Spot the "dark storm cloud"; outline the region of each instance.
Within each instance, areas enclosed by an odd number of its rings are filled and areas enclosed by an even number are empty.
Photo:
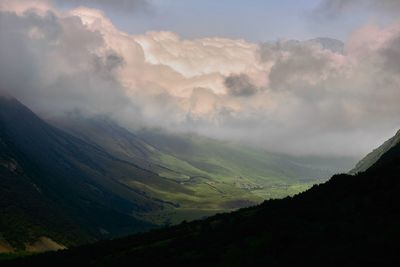
[[[254,85],[253,85],[251,81],[247,75],[243,74],[238,74],[240,75],[232,75],[226,78],[224,82],[224,83],[228,90],[228,93],[234,96],[241,96],[245,97],[246,96],[250,96],[255,94],[260,90]]]
[[[124,62],[124,58],[113,51],[109,51],[109,52],[102,56],[94,56],[93,59],[93,67],[95,72],[101,75],[103,75],[103,77],[108,77],[112,79],[114,74],[117,69],[123,66]]]

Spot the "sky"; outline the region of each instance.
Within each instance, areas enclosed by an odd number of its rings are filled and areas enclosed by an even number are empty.
[[[0,0],[0,89],[16,97],[43,117],[64,116],[77,111],[85,116],[108,115],[129,129],[159,128],[175,132],[190,132],[225,140],[232,140],[278,152],[299,155],[327,155],[360,157],[393,135],[400,126],[400,20],[400,2],[396,0],[305,0],[299,1],[185,0]]]
[[[334,19],[317,21],[313,19],[314,13],[321,4],[321,0],[302,0],[298,1],[288,0],[250,0],[202,0],[154,0],[148,2],[147,6],[124,10],[112,8],[105,9],[107,14],[120,29],[132,34],[138,34],[148,31],[173,31],[185,38],[196,38],[217,36],[238,39],[244,39],[254,42],[261,42],[287,38],[294,39],[305,39],[317,36],[325,36],[345,40],[353,30],[374,17],[367,9],[348,16],[339,16]],[[60,7],[69,8],[78,6],[82,3],[72,0],[61,3]],[[103,7],[88,0],[89,6]]]
[[[306,12],[307,8],[312,8],[313,1],[305,1],[302,5],[295,1],[259,1],[261,0],[247,1],[228,0],[214,1],[209,0],[203,1],[197,1],[167,0],[154,2],[153,12],[143,16],[137,16],[137,19],[127,16],[115,16],[117,24],[122,28],[133,33],[138,33],[150,30],[168,30],[173,31],[186,38],[194,38],[214,36],[233,38],[242,38],[256,42],[281,38],[288,36],[293,36],[293,38],[304,38],[306,35],[306,29],[307,25],[301,19],[301,13]],[[283,23],[280,19],[280,15],[283,11],[288,20]],[[289,24],[293,27],[284,27]]]

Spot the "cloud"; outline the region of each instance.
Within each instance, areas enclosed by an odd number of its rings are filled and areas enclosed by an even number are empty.
[[[37,7],[29,1],[20,1],[14,6],[0,6],[0,88],[6,89],[36,111],[45,116],[61,115],[76,109],[90,114],[108,114],[129,128],[158,127],[181,132],[192,131],[213,137],[236,140],[277,151],[294,154],[341,154],[358,155],[366,152],[390,135],[400,123],[398,116],[400,112],[400,70],[397,63],[400,59],[400,24],[395,24],[382,28],[372,24],[357,30],[345,44],[333,39],[317,39],[310,41],[283,40],[261,44],[256,44],[241,40],[214,38],[185,39],[172,32],[150,32],[140,35],[133,35],[120,31],[102,11],[83,7],[61,11],[49,3]]]
[[[400,12],[400,2],[397,0],[350,0],[352,1],[346,0],[323,0],[314,11],[316,17],[322,18],[325,16],[333,17],[341,14],[347,11],[357,9],[368,9],[374,11],[395,14]]]
[[[144,35],[135,37],[135,39],[143,48],[145,53],[146,61],[152,64],[158,64],[167,65],[176,71],[183,74],[187,78],[214,73],[219,73],[223,75],[227,75],[233,72],[239,73],[247,69],[254,71],[256,62],[255,53],[257,46],[244,40],[235,40],[223,38],[205,38],[190,40],[182,40],[177,34],[170,32],[149,32]],[[229,60],[229,64],[227,64],[226,60]]]
[[[277,94],[285,95],[286,102],[294,101],[290,104],[289,111],[284,112],[285,108],[280,108],[278,117],[284,118],[292,123],[292,128],[302,135],[305,134],[303,141],[314,135],[315,141],[325,135],[337,136],[344,135],[345,131],[349,136],[363,130],[365,136],[384,136],[384,131],[393,131],[399,124],[399,120],[395,118],[395,113],[400,112],[400,108],[394,103],[399,101],[400,95],[398,74],[400,70],[395,62],[400,53],[397,41],[399,37],[400,24],[395,24],[386,28],[380,28],[374,25],[369,25],[355,32],[347,43],[343,54],[333,52],[305,42],[290,42],[263,45],[266,47],[260,49],[262,59],[275,61],[269,75],[270,82],[268,88]],[[353,145],[359,141],[352,140],[349,149],[354,151],[358,145]],[[302,118],[298,130],[295,125],[297,118]],[[321,145],[326,149],[335,150],[326,143]],[[297,147],[299,143],[288,142]],[[340,142],[347,143],[342,137]],[[345,151],[345,147],[340,148]]]
[[[56,12],[56,11],[49,0],[2,0],[0,3],[0,10],[3,11],[14,12],[20,15],[28,10],[33,10],[37,13],[41,15],[42,15],[49,11]]]
[[[100,33],[91,31],[84,27],[80,19],[73,17],[60,17],[50,11],[41,15],[29,9],[23,15],[7,12],[0,12],[0,40],[2,44],[0,51],[2,66],[0,72],[1,88],[11,91],[13,95],[35,108],[42,111],[61,111],[76,108],[80,108],[96,112],[109,112],[115,105],[125,102],[125,92],[120,86],[113,73],[122,63],[116,52],[104,46],[104,40]]]
[[[249,96],[253,95],[257,93],[259,89],[254,85],[252,83],[247,75],[243,74],[238,74],[240,75],[231,75],[226,78],[224,83],[228,90],[228,93],[233,95],[236,96]]]
[[[148,0],[111,0],[113,1],[107,0],[55,0],[56,3],[72,4],[76,5],[89,7],[94,8],[104,8],[108,10],[112,10],[122,12],[135,12],[139,11],[148,10],[151,8],[151,2]]]

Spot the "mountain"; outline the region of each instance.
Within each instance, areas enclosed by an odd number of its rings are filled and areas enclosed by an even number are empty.
[[[311,39],[305,42],[308,43],[312,43],[321,45],[322,48],[325,49],[329,50],[335,53],[343,54],[344,52],[344,46],[345,46],[343,42],[339,40],[325,37],[321,37],[317,38]]]
[[[264,198],[275,197],[282,197],[291,193],[286,189],[291,185],[317,181],[318,179],[328,175],[326,171],[317,168],[305,167],[294,159],[292,159],[287,156],[256,149],[228,142],[220,141],[192,134],[180,135],[166,133],[161,131],[151,130],[142,130],[137,134],[142,138],[153,145],[159,150],[181,160],[200,170],[205,174],[216,180],[230,182],[236,184],[240,188],[244,188],[246,181],[249,186],[252,184],[259,189],[254,192]],[[274,185],[277,187],[282,184],[282,193],[278,189],[274,192]],[[173,163],[169,167],[174,168]]]
[[[386,153],[393,147],[400,143],[400,131],[398,131],[395,136],[394,136],[388,140],[376,149],[374,150],[366,156],[358,163],[356,165],[350,172],[350,174],[356,174],[360,172],[364,172],[365,171],[373,165]]]
[[[220,214],[201,221],[197,221],[146,233],[57,252],[44,254],[9,262],[7,266],[26,266],[30,264],[45,266],[134,266],[312,266],[399,266],[398,244],[400,240],[400,203],[398,195],[400,184],[398,177],[400,169],[400,144],[396,144],[385,153],[366,171],[353,176],[344,174],[334,176],[326,183],[314,186],[306,192],[279,200],[269,200],[255,207],[247,208],[228,214]]]
[[[147,230],[152,228],[206,217],[211,215],[257,204],[265,199],[283,197],[300,192],[321,181],[331,173],[328,169],[316,167],[310,160],[269,153],[265,151],[194,135],[177,135],[155,130],[132,131],[124,128],[106,116],[86,117],[76,114],[46,122],[12,97],[0,97],[0,210],[0,251],[28,250],[67,247]]]
[[[142,191],[129,188],[115,178],[112,168],[123,168],[133,177],[160,179],[156,174],[150,173],[138,167],[115,158],[104,151],[53,127],[43,121],[27,108],[13,98],[0,97],[0,203],[0,243],[4,247],[10,247],[20,250],[46,238],[67,246],[85,243],[94,240],[150,229],[153,225],[133,217],[132,214],[162,208],[164,203],[147,196]]]
[[[179,193],[169,190],[156,184],[150,184],[147,180],[133,183],[129,180],[123,181],[127,186],[138,186],[155,197],[174,204],[174,206],[142,214],[143,218],[157,224],[179,223],[183,220],[189,220],[196,219],[213,214],[256,204],[265,199],[274,198],[280,198],[300,192],[321,181],[333,174],[329,167],[320,168],[313,160],[276,154],[225,141],[216,140],[192,134],[175,134],[156,129],[128,130],[106,116],[85,117],[81,114],[75,114],[51,119],[51,123],[61,129],[115,156],[156,174],[168,181],[175,183],[187,191]],[[333,165],[333,159],[328,159],[329,165]],[[348,165],[346,171],[352,166]]]

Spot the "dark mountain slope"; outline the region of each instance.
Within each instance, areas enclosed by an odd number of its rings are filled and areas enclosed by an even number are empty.
[[[21,249],[43,236],[48,237],[64,245],[69,246],[149,229],[154,224],[174,223],[201,217],[258,203],[265,197],[285,196],[308,188],[324,171],[297,164],[295,160],[219,141],[198,137],[188,138],[184,136],[171,137],[161,134],[149,135],[149,140],[154,141],[155,145],[104,117],[84,118],[77,116],[56,123],[57,128],[45,122],[15,99],[2,97],[0,101],[0,139],[1,143],[0,174],[0,211],[0,246],[11,244],[13,248]]]
[[[55,205],[50,198],[45,195],[33,181],[32,174],[28,175],[25,171],[29,167],[30,163],[15,152],[15,148],[1,139],[0,144],[0,205],[1,209],[0,226],[2,238],[13,247],[17,249],[23,249],[26,242],[30,243],[35,241],[41,236],[50,236],[59,242],[69,245],[71,240],[76,240],[77,243],[92,240],[84,231],[80,230],[78,226]],[[69,233],[71,236],[67,239],[63,233]]]
[[[316,164],[312,164],[312,160],[282,155],[240,145],[236,143],[217,140],[196,135],[184,134],[175,134],[153,129],[134,131],[124,128],[107,116],[87,116],[76,112],[60,117],[49,118],[50,123],[76,137],[108,153],[114,157],[122,159],[150,172],[157,173],[163,180],[138,179],[131,181],[127,172],[121,168],[114,173],[114,177],[121,177],[120,181],[128,186],[135,186],[157,198],[174,204],[174,207],[144,213],[142,217],[157,224],[172,223],[179,223],[184,220],[192,220],[222,212],[257,204],[267,198],[279,198],[294,194],[307,189],[314,183],[324,181],[334,173],[328,169],[332,165],[336,171],[338,166],[332,163],[332,159],[326,160],[328,164],[321,168]]]
[[[346,175],[336,175],[324,184],[314,186],[309,190],[291,198],[267,201],[258,206],[227,214],[217,215],[202,221],[186,223],[173,227],[111,241],[104,241],[91,245],[54,253],[50,253],[11,262],[10,266],[27,266],[31,264],[39,264],[43,266],[182,266],[400,266],[400,257],[398,250],[400,239],[400,203],[398,195],[400,188],[400,144],[389,149],[368,171],[354,176]]]
[[[151,225],[131,217],[134,212],[160,208],[162,203],[146,196],[141,192],[128,188],[115,179],[107,168],[111,165],[121,165],[132,171],[129,173],[142,177],[144,172],[148,177],[156,177],[156,175],[112,157],[105,152],[81,140],[71,136],[45,123],[27,108],[14,99],[10,98],[0,98],[0,178],[1,214],[0,219],[2,236],[9,243],[13,243],[16,247],[21,248],[27,243],[43,235],[48,236],[67,245],[76,244],[93,240],[103,237],[111,236],[148,229]]]
[[[383,155],[391,149],[391,148],[400,143],[400,131],[398,131],[395,136],[394,136],[385,142],[380,146],[367,155],[359,162],[357,164],[350,172],[351,174],[355,174],[366,170],[376,163],[382,156]]]
[[[87,118],[80,114],[71,114],[60,118],[53,118],[50,122],[59,128],[93,145],[103,149],[120,158],[134,162],[145,168],[153,169],[153,166],[148,166],[151,162],[151,156],[154,152],[154,148],[126,129],[122,127],[106,116],[96,116]]]

